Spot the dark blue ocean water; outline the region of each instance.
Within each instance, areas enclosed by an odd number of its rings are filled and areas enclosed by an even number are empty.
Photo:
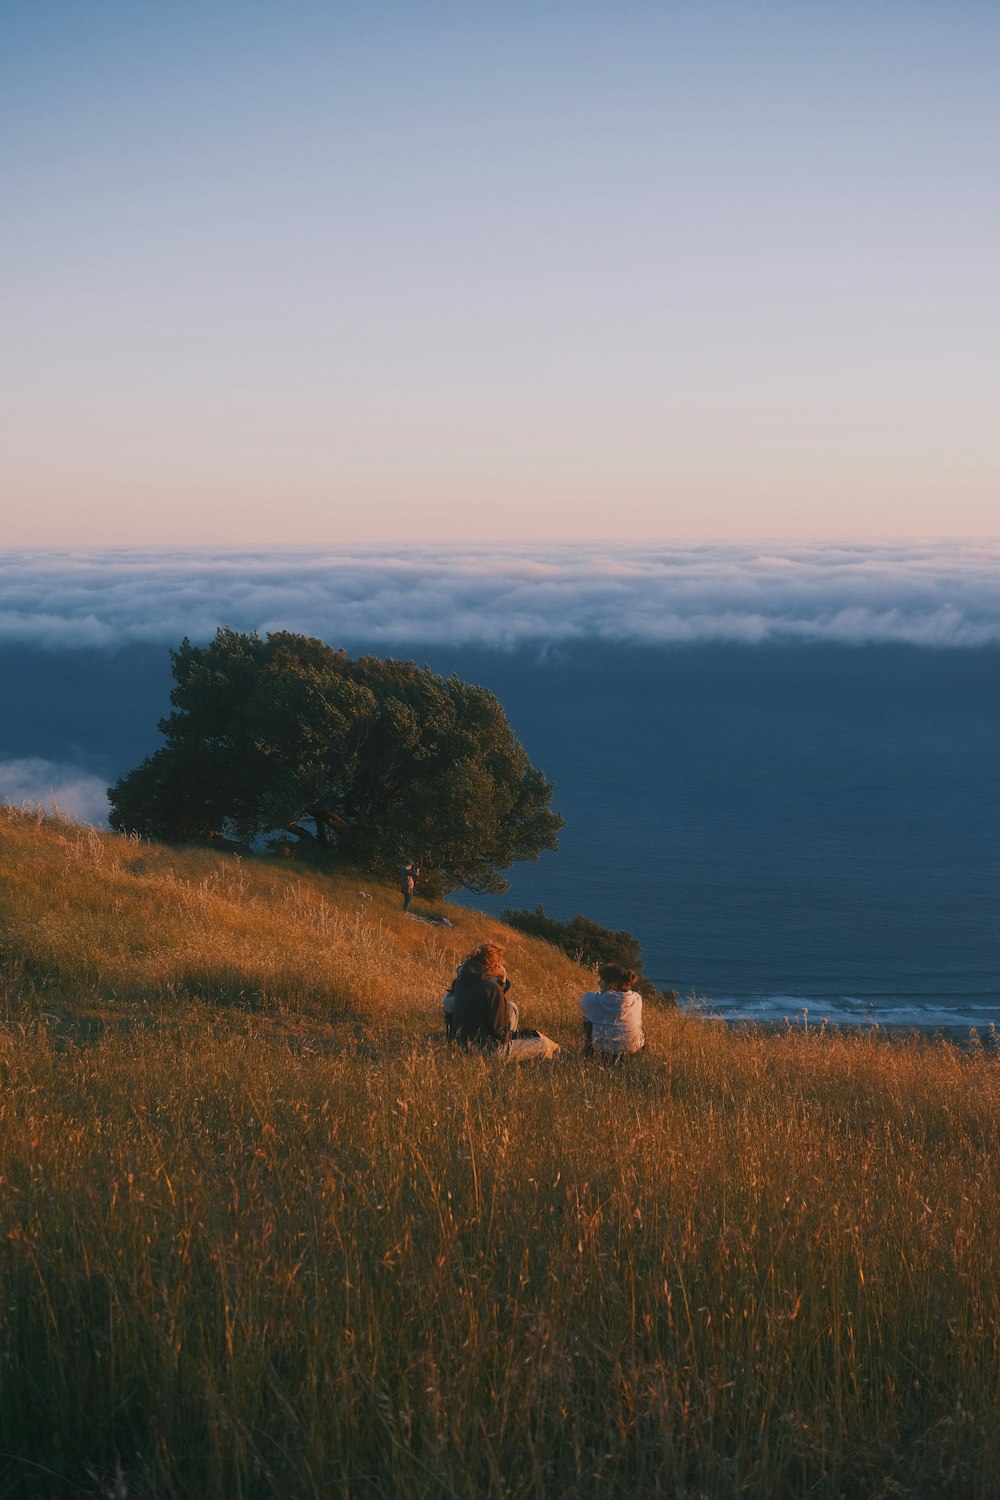
[[[555,782],[555,804],[566,819],[559,852],[513,868],[508,896],[469,901],[490,910],[537,905],[563,919],[579,912],[640,936],[648,977],[729,1016],[867,1021],[982,1027],[1000,1018],[1000,649],[935,650],[901,646],[787,646],[642,648],[582,645],[550,654],[408,648],[396,652],[493,688],[534,762]],[[113,780],[157,745],[156,719],[166,709],[170,667],[164,648],[132,646],[116,654],[5,648],[0,655],[0,691],[6,704],[0,758],[35,755],[72,763]]]
[[[1000,1018],[1000,652],[888,648],[766,647],[582,650],[553,659],[454,663],[497,690],[533,759],[556,783],[556,804],[566,819],[559,853],[514,869],[510,895],[489,907],[543,905],[560,918],[580,912],[641,937],[648,977],[729,1016],[894,1023],[983,1027]]]

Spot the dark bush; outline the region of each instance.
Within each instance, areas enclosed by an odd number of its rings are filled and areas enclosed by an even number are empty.
[[[547,915],[542,906],[537,906],[534,911],[509,909],[503,911],[502,920],[517,930],[547,941],[584,966],[595,968],[605,963],[617,963],[632,969],[639,975],[635,987],[646,1001],[677,1004],[676,992],[670,991],[666,996],[650,981],[642,976],[642,958],[639,940],[627,930],[612,930],[580,914],[563,923]]]

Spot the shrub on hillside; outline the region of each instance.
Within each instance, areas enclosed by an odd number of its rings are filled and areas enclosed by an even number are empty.
[[[627,930],[612,930],[580,914],[567,921],[562,922],[546,914],[541,904],[533,911],[509,909],[503,911],[502,920],[520,932],[544,939],[582,965],[595,968],[603,964],[616,963],[634,970],[639,976],[635,987],[645,1000],[677,1004],[678,998],[675,991],[662,992],[641,974],[643,965],[639,940]]]

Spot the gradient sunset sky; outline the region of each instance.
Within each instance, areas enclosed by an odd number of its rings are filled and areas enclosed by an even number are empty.
[[[3,545],[171,545],[638,539],[981,537],[1000,533],[1000,5],[918,0],[623,4],[259,3],[36,0],[0,7],[0,180],[3,189],[0,468]]]

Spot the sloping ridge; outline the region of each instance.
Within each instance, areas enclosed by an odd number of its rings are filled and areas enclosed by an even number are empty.
[[[549,945],[516,932],[484,914],[455,906],[438,907],[451,926],[406,919],[396,891],[349,872],[329,875],[292,862],[139,842],[47,814],[0,808],[0,970],[7,1013],[12,1020],[45,1011],[81,1025],[142,1020],[146,1024],[181,1018],[191,1007],[221,1009],[295,1026],[352,1027],[354,1033],[430,1036],[440,1029],[440,998],[461,958],[485,938],[503,944],[520,1003],[540,1025],[568,1021],[589,976]]]

